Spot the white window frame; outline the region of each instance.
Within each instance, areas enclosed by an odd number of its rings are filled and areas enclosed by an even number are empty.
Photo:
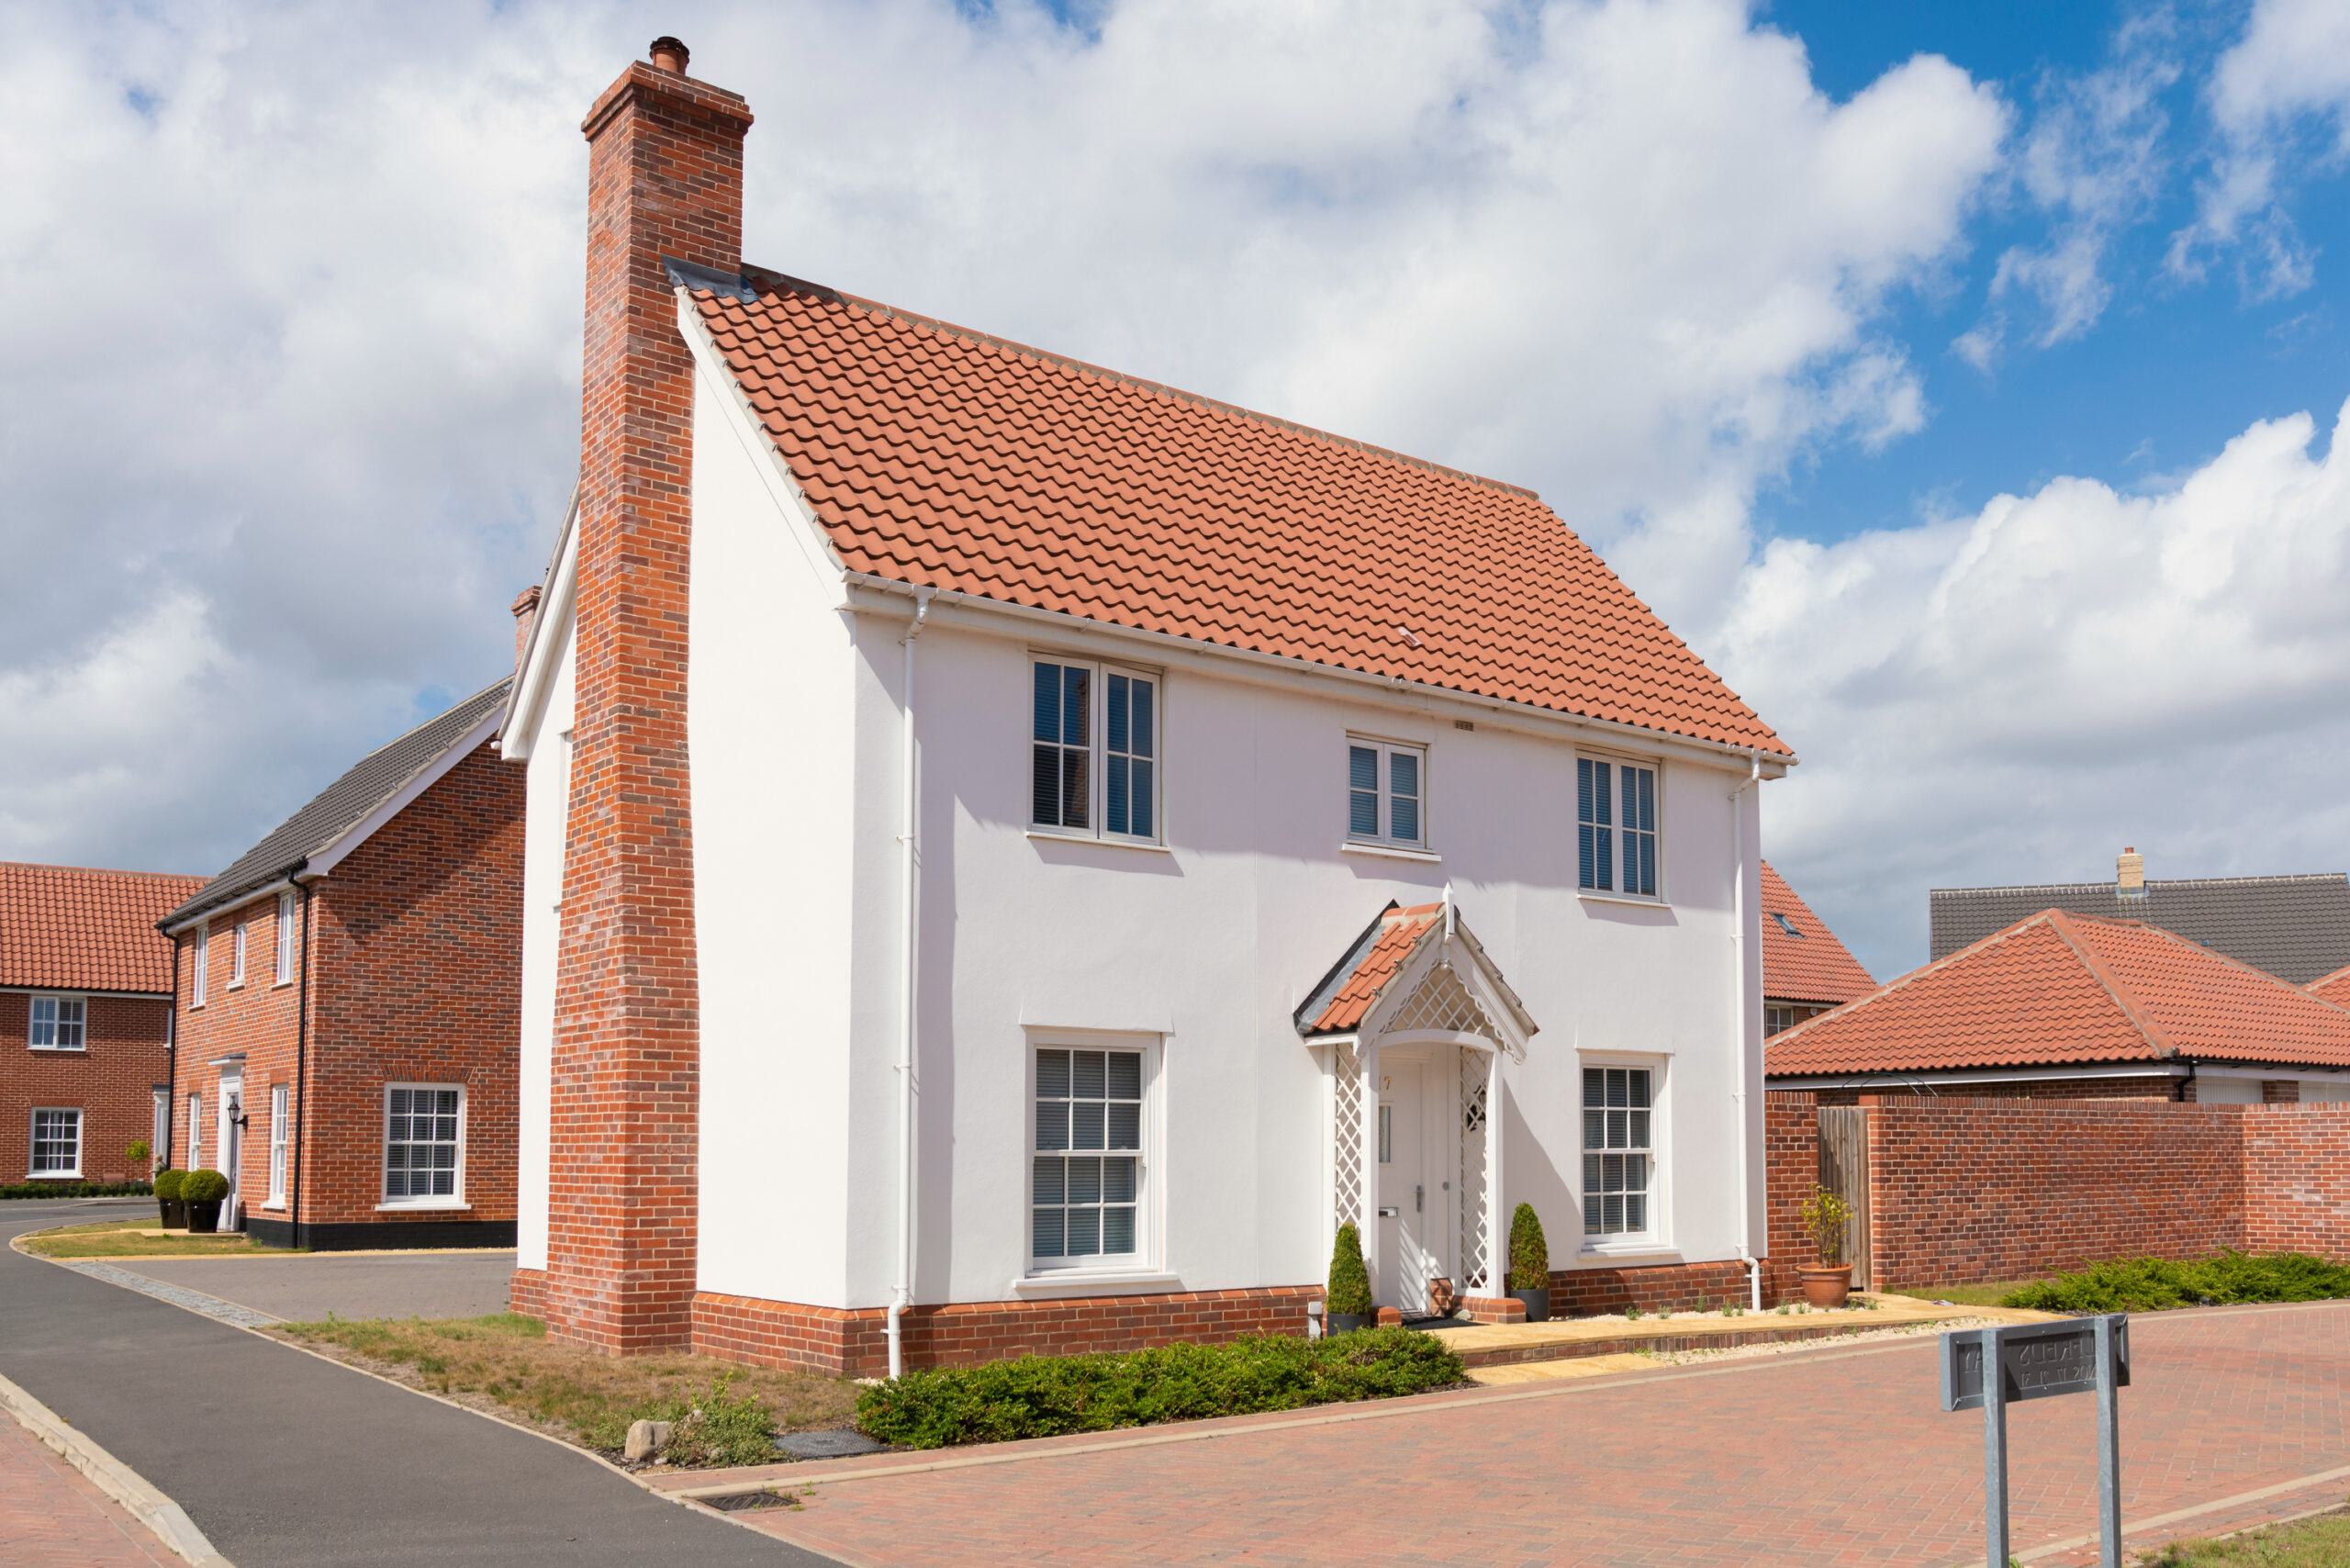
[[[465,1193],[467,1158],[469,1094],[464,1084],[446,1082],[402,1081],[385,1083],[378,1128],[379,1209],[463,1209],[468,1207]],[[394,1091],[455,1092],[457,1095],[457,1119],[453,1191],[450,1194],[393,1195],[389,1190],[389,1157],[392,1097]]]
[[[79,1054],[86,1052],[88,1029],[88,998],[75,993],[50,992],[31,994],[28,1000],[28,1047],[37,1051]],[[62,1043],[69,1028],[74,1036],[72,1044]],[[46,1021],[41,1016],[44,1002],[48,1004],[50,1015]]]
[[[1165,1204],[1159,1180],[1161,1041],[1158,1036],[1112,1032],[1031,1030],[1024,1055],[1022,1174],[1019,1189],[1024,1198],[1020,1220],[1025,1280],[1065,1281],[1092,1275],[1124,1276],[1152,1273],[1158,1270]],[[1130,1253],[1039,1258],[1035,1252],[1038,1158],[1051,1158],[1054,1151],[1038,1149],[1038,1061],[1040,1053],[1057,1050],[1128,1052],[1141,1057],[1140,1149],[1136,1157],[1135,1249]]]
[[[297,895],[292,890],[280,892],[276,902],[275,955],[274,985],[291,984],[295,977],[297,930]]]
[[[1349,732],[1346,738],[1345,781],[1346,843],[1422,853],[1432,853],[1430,796],[1430,746],[1424,743],[1407,742]],[[1395,759],[1398,756],[1411,759],[1416,771],[1417,794],[1401,797],[1416,802],[1416,837],[1399,837],[1394,831]],[[1376,756],[1374,788],[1367,792],[1357,788],[1358,751],[1370,751]],[[1366,793],[1372,796],[1375,831],[1363,831],[1357,821],[1358,797]]]
[[[82,1179],[85,1118],[83,1107],[34,1106],[31,1110],[28,1130],[28,1165],[29,1177],[39,1179]],[[73,1119],[73,1155],[72,1169],[43,1169],[39,1163],[40,1126],[43,1116],[69,1116]]]
[[[228,989],[242,988],[246,981],[246,963],[248,942],[249,916],[241,916],[235,921],[232,930],[231,960],[231,973]]]
[[[270,1085],[268,1192],[265,1206],[283,1207],[286,1200],[289,1085],[282,1082]]]
[[[187,1097],[189,1133],[186,1154],[189,1163],[182,1169],[191,1170],[201,1169],[202,1147],[201,1132],[202,1128],[203,1098],[200,1092],[193,1092]]]
[[[1574,835],[1569,851],[1574,867],[1577,891],[1582,897],[1621,900],[1653,904],[1666,904],[1665,771],[1662,758],[1579,750],[1570,785],[1568,808]],[[1645,773],[1651,779],[1649,824],[1627,826],[1623,821],[1625,778]],[[1604,821],[1586,821],[1583,813],[1586,770],[1602,767],[1607,769]],[[1627,873],[1627,854],[1637,857],[1642,839],[1647,841],[1652,869],[1646,888],[1631,885],[1640,879]],[[1586,840],[1606,844],[1606,877],[1597,876],[1603,856],[1595,848],[1586,857]]]
[[[1767,1038],[1794,1026],[1796,1009],[1790,1005],[1765,1004],[1764,1011],[1764,1032]]]
[[[1671,1235],[1671,1058],[1664,1055],[1590,1051],[1579,1053],[1573,1090],[1578,1157],[1572,1168],[1580,1251],[1588,1257],[1673,1251]],[[1585,1232],[1587,1192],[1583,1154],[1610,1152],[1584,1148],[1583,1071],[1612,1070],[1646,1070],[1650,1075],[1650,1140],[1646,1149],[1649,1163],[1644,1230],[1593,1233]]]
[[[1027,687],[1024,693],[1024,770],[1029,808],[1027,828],[1035,834],[1144,846],[1165,844],[1165,809],[1167,679],[1163,671],[1125,663],[1066,655],[1042,649],[1030,652]],[[1087,734],[1082,748],[1087,756],[1086,826],[1039,820],[1036,810],[1036,749],[1042,745],[1059,745],[1064,752],[1079,748],[1064,741],[1040,739],[1035,710],[1037,670],[1046,665],[1088,672]],[[1121,754],[1111,749],[1111,679],[1147,683],[1152,695],[1151,752],[1147,757],[1133,749],[1130,729],[1128,749]],[[1148,832],[1116,831],[1110,824],[1110,786],[1113,766],[1121,759],[1143,764],[1148,767],[1149,783],[1140,801],[1149,813]],[[1131,825],[1134,799],[1130,792],[1127,823]]]
[[[192,974],[191,982],[191,1007],[202,1007],[207,1004],[208,987],[208,922],[197,925],[191,947]]]

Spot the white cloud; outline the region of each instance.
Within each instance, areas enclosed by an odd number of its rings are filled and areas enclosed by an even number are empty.
[[[2341,720],[2350,679],[2350,407],[2345,407],[2322,458],[2311,454],[2316,425],[2307,414],[2254,424],[2208,463],[2153,493],[2131,495],[2087,478],[2058,478],[2029,496],[1998,496],[1974,516],[1864,534],[1831,546],[1774,540],[1748,574],[1718,652],[1725,673],[1804,753],[1805,765],[1764,797],[1773,852],[1832,922],[1880,935],[1872,959],[1882,975],[1922,958],[1927,885],[2110,879],[2109,856],[2129,843],[2148,853],[2150,875],[2252,873],[2338,868],[2350,826],[2339,783]]]

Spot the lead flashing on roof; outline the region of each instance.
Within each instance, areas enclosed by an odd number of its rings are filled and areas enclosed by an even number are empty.
[[[704,291],[746,303],[756,303],[761,292],[749,278],[740,274],[726,273],[663,254],[660,259],[673,286],[686,289]]]

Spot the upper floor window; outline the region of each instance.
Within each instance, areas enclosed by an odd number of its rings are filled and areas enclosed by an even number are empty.
[[[1774,1036],[1793,1026],[1796,1021],[1796,1011],[1792,1006],[1766,1005],[1764,1011],[1765,1036]]]
[[[35,995],[30,1000],[29,1047],[34,1049],[81,1050],[86,1047],[86,1000],[77,997]]]
[[[233,988],[245,983],[248,933],[248,921],[241,918],[235,923],[232,932],[231,974],[229,984]]]
[[[1154,840],[1158,836],[1161,745],[1158,740],[1159,679],[1155,676],[1120,666],[1038,658],[1032,666],[1032,825],[1058,831],[1125,839]]]
[[[1577,843],[1580,889],[1641,898],[1657,898],[1659,850],[1656,768],[1582,756],[1577,759]]]
[[[291,890],[280,893],[277,902],[275,938],[275,984],[288,983],[294,979],[297,934],[297,896]]]
[[[1350,736],[1348,744],[1348,836],[1351,841],[1418,848],[1426,846],[1426,748]]]
[[[198,925],[191,946],[191,1005],[199,1007],[205,1005],[207,1000],[208,979],[208,925]]]

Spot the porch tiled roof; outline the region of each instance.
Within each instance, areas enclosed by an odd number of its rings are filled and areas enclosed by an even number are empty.
[[[1764,1047],[1767,1077],[2177,1059],[2350,1067],[2350,1011],[2168,931],[2144,924],[2047,910],[1890,984],[1879,991],[1781,1033]]]
[[[1342,1033],[1358,1027],[1376,1002],[1382,990],[1405,962],[1424,935],[1442,918],[1442,903],[1400,908],[1392,902],[1358,942],[1349,958],[1331,978],[1337,982],[1334,991],[1326,980],[1316,997],[1327,996],[1312,1017],[1302,1020],[1304,1033],[1311,1034]]]
[[[692,308],[849,571],[1785,756],[1790,748],[1533,493],[773,274],[750,273],[737,290],[692,289]]]
[[[155,930],[156,918],[203,886],[205,878],[0,861],[0,986],[169,994],[172,988],[172,944]]]
[[[1766,998],[1791,1002],[1841,1003],[1874,991],[1876,982],[1767,861],[1761,864],[1763,990]],[[1783,915],[1794,929],[1792,933],[1776,918]]]

